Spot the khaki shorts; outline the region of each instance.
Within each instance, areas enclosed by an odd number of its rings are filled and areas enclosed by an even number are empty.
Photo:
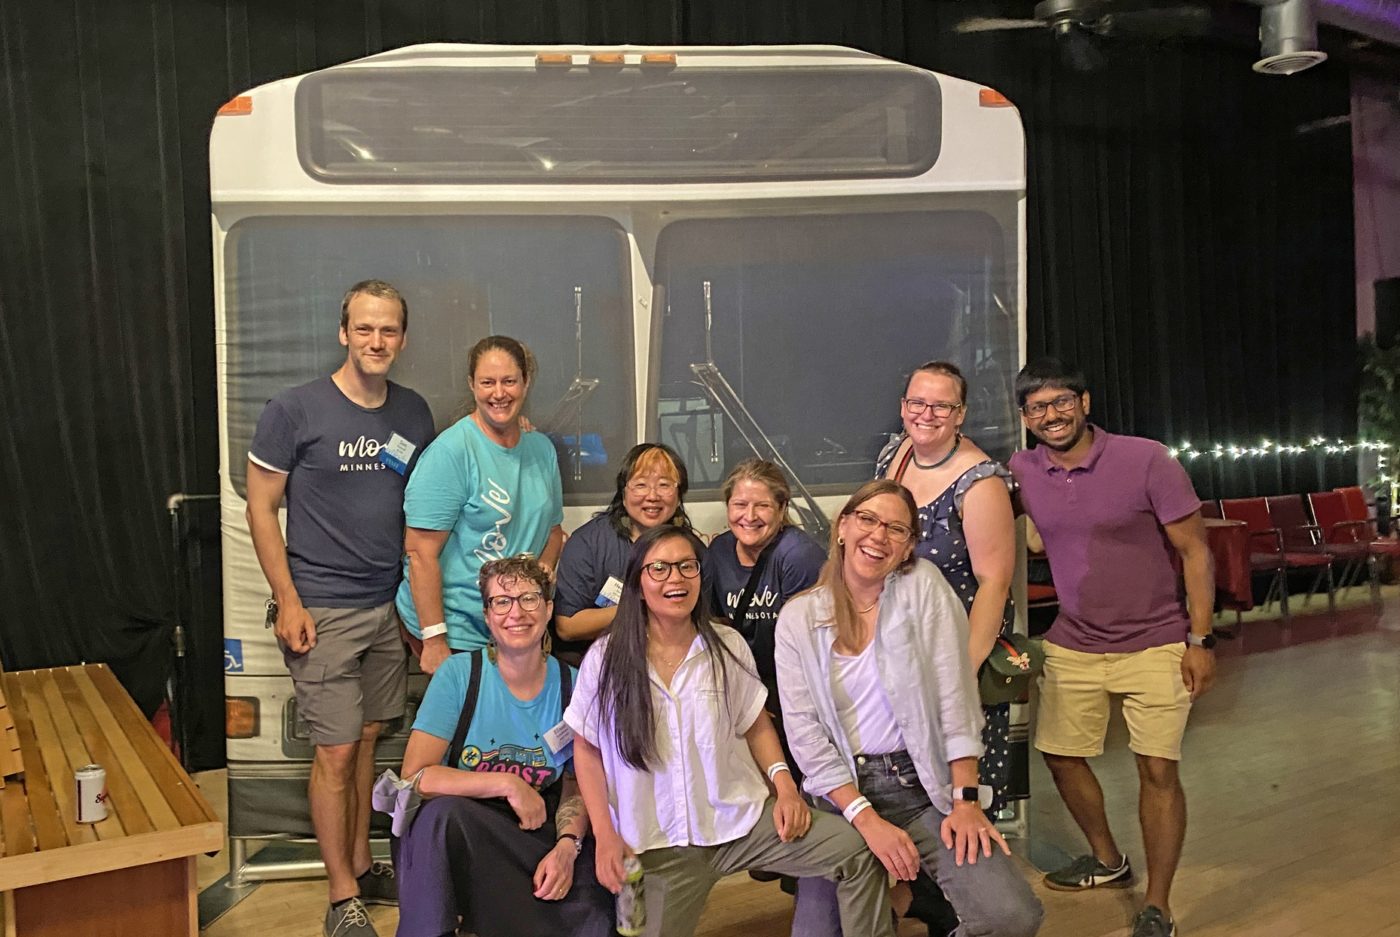
[[[400,635],[400,621],[393,600],[372,608],[306,608],[316,625],[316,645],[304,654],[294,655],[283,648],[284,659],[294,682],[298,711],[309,725],[311,741],[316,745],[333,745],[359,741],[364,723],[398,720],[405,712],[407,655]]]
[[[1129,653],[1086,653],[1045,642],[1045,667],[1039,683],[1039,705],[1035,747],[1044,753],[1073,757],[1093,757],[1102,754],[1110,710],[1110,696],[1121,695],[1123,713],[1129,732],[1131,750],[1140,755],[1179,761],[1191,700],[1180,671],[1185,643],[1175,643]]]

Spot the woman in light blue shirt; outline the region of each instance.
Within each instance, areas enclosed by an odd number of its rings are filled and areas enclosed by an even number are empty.
[[[555,449],[546,435],[522,427],[521,415],[534,370],[534,358],[520,341],[504,336],[489,336],[476,343],[468,354],[468,371],[473,397],[471,413],[446,430],[423,452],[405,493],[405,576],[397,596],[397,607],[425,672],[431,674],[454,652],[483,648],[489,639],[477,577],[485,562],[523,553],[535,556],[552,571],[562,546],[562,488]]]
[[[1023,937],[1036,933],[1043,913],[1040,904],[1010,860],[1005,842],[979,804],[991,792],[978,784],[977,759],[982,753],[982,715],[973,671],[967,653],[969,628],[962,604],[934,565],[914,557],[917,509],[907,489],[892,480],[869,481],[848,500],[833,530],[829,556],[816,587],[789,601],[778,617],[775,660],[789,745],[804,774],[804,789],[842,811],[893,877],[912,881],[921,866],[938,882],[962,922],[954,933]]]

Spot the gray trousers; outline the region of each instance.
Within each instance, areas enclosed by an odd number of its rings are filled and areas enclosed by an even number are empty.
[[[863,838],[842,818],[814,810],[811,829],[804,837],[785,844],[779,839],[773,821],[774,799],[770,797],[753,829],[745,837],[714,847],[691,846],[662,848],[641,853],[647,921],[646,937],[689,937],[693,934],[711,889],[720,878],[738,871],[761,869],[804,879],[818,877],[834,881],[844,937],[894,937],[885,869],[865,846]]]
[[[889,755],[857,756],[857,786],[884,819],[906,830],[918,850],[922,866],[938,884],[961,920],[952,937],[1032,937],[1038,930],[1044,913],[1041,904],[1010,858],[994,844],[990,858],[979,852],[977,862],[958,865],[941,839],[941,825],[944,817],[929,801],[910,759],[904,752]],[[821,925],[819,890],[826,884],[819,881],[812,884],[810,900],[804,895],[804,937],[841,937]]]

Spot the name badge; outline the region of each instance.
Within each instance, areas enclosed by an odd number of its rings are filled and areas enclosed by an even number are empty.
[[[599,593],[595,601],[595,606],[602,608],[613,607],[618,605],[622,593],[623,585],[617,578],[609,576]]]
[[[415,445],[394,431],[388,441],[381,449],[379,455],[380,461],[399,474],[404,475],[416,449]]]
[[[552,754],[557,754],[574,741],[574,731],[564,722],[562,721],[544,734],[544,739]]]

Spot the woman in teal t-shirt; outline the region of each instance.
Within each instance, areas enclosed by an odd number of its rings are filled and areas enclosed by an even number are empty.
[[[486,937],[568,934],[578,937],[603,937],[614,932],[612,896],[597,883],[589,821],[572,774],[572,735],[562,720],[576,673],[541,647],[552,607],[548,574],[535,558],[517,556],[484,564],[478,581],[492,640],[487,650],[452,656],[437,670],[420,705],[401,768],[425,800],[398,842],[396,862],[400,901],[398,937],[438,937],[464,932]]]
[[[486,561],[526,553],[536,556],[546,568],[554,568],[562,545],[562,486],[554,447],[545,435],[522,428],[521,413],[534,372],[534,359],[522,342],[503,336],[490,336],[476,343],[468,354],[469,378],[473,396],[471,412],[437,437],[421,456],[405,494],[405,577],[397,594],[397,608],[415,646],[423,670],[431,674],[454,652],[485,647],[489,637],[483,616],[478,574]]]

